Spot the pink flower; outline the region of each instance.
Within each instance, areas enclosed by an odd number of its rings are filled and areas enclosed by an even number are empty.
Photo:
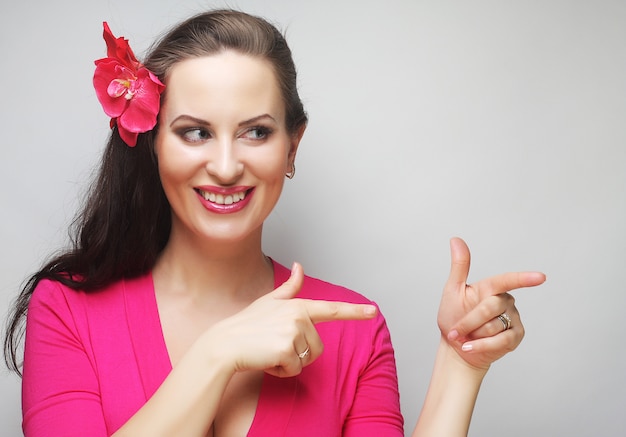
[[[105,21],[103,35],[107,45],[107,57],[95,61],[96,66],[93,81],[97,96],[105,112],[111,119],[111,127],[117,125],[120,136],[128,146],[135,147],[138,134],[149,131],[156,125],[160,104],[160,95],[165,87],[155,75],[138,62],[126,39],[122,37],[115,38]]]

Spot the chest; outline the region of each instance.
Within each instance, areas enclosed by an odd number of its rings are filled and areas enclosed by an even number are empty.
[[[271,435],[330,436],[339,435],[355,395],[359,374],[348,371],[372,353],[368,348],[352,349],[350,337],[363,336],[363,331],[355,332],[334,329],[328,324],[319,324],[317,328],[325,346],[323,355],[296,378],[275,378],[261,372],[238,374],[227,387],[210,436],[246,436],[255,437]],[[133,293],[131,298],[118,304],[115,308],[125,307],[126,323],[120,323],[120,316],[113,317],[111,311],[102,311],[100,307],[92,314],[94,329],[89,331],[91,336],[86,342],[94,361],[94,368],[99,369],[101,395],[107,428],[113,431],[119,428],[157,389],[196,338],[217,321],[204,317],[197,318],[189,313],[180,319],[166,315],[160,319],[154,299],[141,300]],[[101,326],[110,327],[105,330],[95,328]],[[123,402],[119,397],[124,392]]]
[[[230,382],[224,395],[218,412],[210,432],[209,437],[230,437],[247,436],[254,420],[258,405],[263,377],[263,372],[247,372],[236,374]]]
[[[231,379],[224,393],[208,437],[218,437],[222,436],[235,437],[246,437],[254,419],[259,399],[263,377],[263,372],[250,372],[236,373]],[[208,329],[214,324],[229,314],[217,314],[213,311],[204,311],[197,308],[173,312],[161,311],[161,322],[165,344],[172,366],[174,368],[196,340]]]

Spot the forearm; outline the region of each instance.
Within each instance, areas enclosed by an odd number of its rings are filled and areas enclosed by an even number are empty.
[[[217,357],[213,357],[206,349],[205,339],[201,338],[181,360],[150,399],[126,424],[115,433],[112,437],[121,437],[130,436],[135,437],[148,436],[153,437],[179,435],[204,437],[212,425],[224,392],[234,372]]]
[[[478,369],[470,366],[460,358],[456,352],[442,339],[438,349],[430,384],[422,410],[413,433],[413,437],[426,436],[439,436],[454,437],[467,435],[474,407],[482,381],[487,371],[486,369]]]

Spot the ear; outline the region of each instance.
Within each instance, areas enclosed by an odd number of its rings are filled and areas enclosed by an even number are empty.
[[[299,144],[303,136],[306,129],[306,124],[303,124],[292,134],[290,147],[288,155],[288,162],[294,162]]]

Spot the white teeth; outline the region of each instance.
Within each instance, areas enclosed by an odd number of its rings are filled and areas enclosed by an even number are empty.
[[[205,200],[222,205],[230,205],[239,202],[245,198],[245,191],[243,192],[235,193],[231,195],[227,195],[225,196],[221,194],[217,194],[210,192],[205,192],[201,190],[198,190]]]

